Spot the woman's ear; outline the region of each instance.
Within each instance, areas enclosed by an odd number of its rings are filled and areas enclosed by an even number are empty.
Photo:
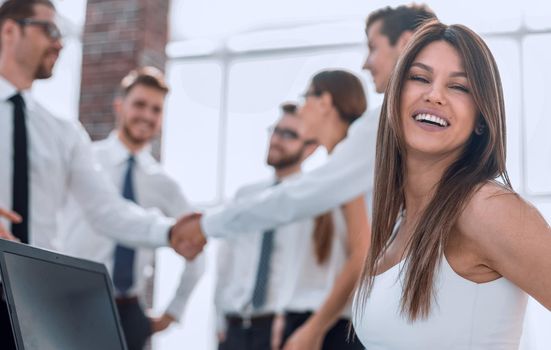
[[[475,127],[474,131],[476,135],[480,136],[484,133],[486,129],[486,125],[485,121],[481,118],[480,120]]]

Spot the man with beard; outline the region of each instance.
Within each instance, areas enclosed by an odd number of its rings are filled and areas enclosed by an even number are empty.
[[[94,158],[88,137],[79,123],[56,118],[35,101],[29,91],[34,81],[50,77],[55,63],[62,48],[61,35],[55,23],[56,10],[50,0],[6,0],[0,8],[0,239],[15,239],[43,248],[57,250],[59,241],[58,232],[58,216],[69,194],[73,195],[83,210],[88,221],[97,233],[114,238],[126,244],[153,247],[165,246],[171,243],[174,248],[189,258],[195,257],[204,244],[204,240],[180,240],[182,233],[181,226],[187,219],[180,220],[174,225],[174,220],[143,209],[129,201],[123,199]],[[6,303],[0,296],[0,348],[6,350],[15,349]]]
[[[162,126],[164,101],[168,90],[162,72],[153,67],[145,67],[132,71],[121,81],[119,94],[114,101],[114,110],[119,125],[107,139],[93,143],[94,154],[115,185],[126,198],[134,201],[144,208],[156,208],[169,217],[177,217],[191,213],[192,209],[177,183],[165,172],[151,154],[151,142],[159,135]],[[67,204],[61,231],[64,235],[62,251],[68,254],[104,263],[111,274],[115,290],[115,298],[129,350],[141,350],[151,334],[165,329],[173,322],[180,319],[187,301],[203,270],[202,257],[188,263],[181,277],[180,285],[172,301],[165,312],[161,317],[149,319],[145,314],[143,307],[147,281],[154,261],[154,250],[145,248],[133,249],[112,239],[98,235],[86,222],[83,214],[75,200],[71,197]]]
[[[284,282],[286,271],[285,262],[287,258],[289,241],[284,238],[289,234],[298,235],[305,230],[312,230],[312,220],[308,219],[272,230],[263,235],[237,235],[220,242],[217,259],[218,268],[215,295],[215,304],[218,319],[217,330],[220,350],[262,350],[271,348],[272,321],[278,309],[279,296],[285,286]],[[272,179],[243,187],[236,194],[236,201],[245,199],[281,182],[287,181],[300,173],[303,161],[317,149],[317,142],[307,137],[300,118],[296,114],[297,106],[293,104],[283,104],[282,109],[283,115],[272,130],[267,158],[267,163],[275,170],[275,175]]]

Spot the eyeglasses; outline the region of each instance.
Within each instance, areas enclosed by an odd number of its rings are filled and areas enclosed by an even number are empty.
[[[50,40],[55,41],[62,39],[62,34],[58,27],[55,23],[48,21],[44,20],[40,20],[29,18],[22,19],[16,20],[16,22],[22,26],[32,25],[41,27],[44,32],[49,38]]]
[[[269,127],[268,130],[269,133],[277,136],[284,140],[298,140],[299,136],[297,132],[293,130],[284,128],[274,127]]]
[[[287,141],[298,140],[300,139],[300,137],[296,131],[290,129],[275,127],[270,127],[269,126],[268,131],[271,135],[276,135],[282,139]],[[309,139],[311,140],[304,140],[304,144],[306,145],[313,144],[317,144],[317,141],[313,139]]]

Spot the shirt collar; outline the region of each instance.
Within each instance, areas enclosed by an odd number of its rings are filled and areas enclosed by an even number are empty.
[[[7,100],[17,92],[17,90],[13,84],[12,84],[3,77],[0,74],[0,100],[5,101]]]
[[[109,134],[108,140],[110,147],[110,157],[113,163],[114,164],[118,164],[123,163],[127,161],[131,154],[127,147],[122,143],[118,136],[118,131],[114,130]],[[134,156],[137,165],[146,167],[152,164],[156,164],[156,161],[151,154],[151,145],[148,144]]]
[[[10,82],[0,75],[0,101],[7,101],[11,97],[18,92],[17,88]],[[27,89],[20,92],[28,108],[30,106],[34,103],[33,101],[31,92]]]
[[[285,182],[293,180],[301,176],[302,174],[302,172],[300,170],[299,172],[291,174],[287,176],[282,179],[278,179],[274,174],[273,178],[274,183],[285,183]]]

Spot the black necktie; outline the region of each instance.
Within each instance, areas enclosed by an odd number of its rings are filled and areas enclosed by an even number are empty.
[[[22,223],[10,225],[12,233],[24,243],[28,243],[29,231],[29,171],[28,167],[29,163],[26,126],[25,117],[25,104],[21,95],[17,93],[8,100],[13,103],[14,108],[13,119],[13,167],[12,190],[12,210],[20,215],[22,219]]]
[[[133,275],[135,253],[134,249],[118,244],[115,249],[113,275],[113,283],[116,288],[122,295],[126,294],[133,284]],[[133,184],[133,171],[135,160],[131,155],[127,162],[127,168],[124,179],[123,186],[123,190],[122,194],[124,198],[135,202],[135,196]]]

